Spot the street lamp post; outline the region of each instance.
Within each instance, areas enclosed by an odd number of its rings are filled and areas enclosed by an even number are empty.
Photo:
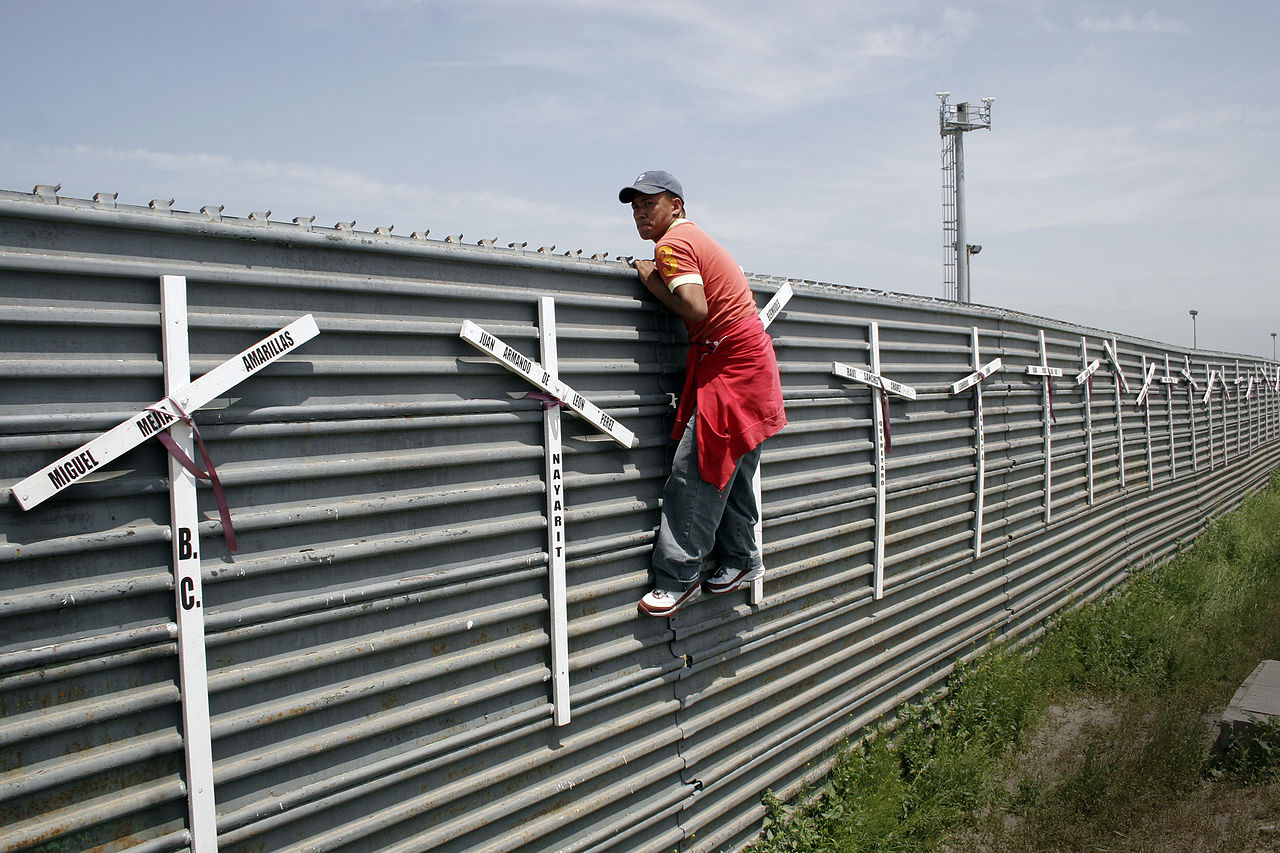
[[[1196,318],[1199,312],[1195,309],[1190,309],[1189,313],[1192,319],[1193,331],[1193,349],[1197,349],[1196,330]]]
[[[1273,361],[1277,361],[1276,350],[1276,344],[1277,332],[1271,332],[1270,334],[1273,340]]]
[[[971,280],[971,257],[982,251],[982,245],[977,244],[967,243],[965,253],[965,277],[966,287],[965,292],[968,294]],[[970,300],[965,299],[966,302]]]

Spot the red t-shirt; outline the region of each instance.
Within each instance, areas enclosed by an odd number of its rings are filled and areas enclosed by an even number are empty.
[[[786,425],[779,373],[772,342],[759,319],[755,301],[744,273],[729,253],[701,229],[687,220],[677,220],[657,242],[654,261],[667,286],[702,286],[709,311],[701,324],[685,323],[691,343],[686,362],[686,376],[672,437],[679,440],[695,410],[699,474],[704,480],[722,490],[728,484],[739,458]]]
[[[729,253],[697,225],[688,220],[681,219],[676,221],[656,243],[655,260],[658,271],[669,288],[683,284],[703,286],[708,312],[702,323],[695,324],[685,321],[690,341],[696,343],[718,339],[727,330],[747,317],[755,315],[757,310],[748,282],[740,267]]]

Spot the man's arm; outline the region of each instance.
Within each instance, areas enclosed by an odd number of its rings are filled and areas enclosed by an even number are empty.
[[[701,322],[708,315],[704,289],[700,283],[689,283],[677,286],[674,291],[669,290],[652,260],[636,259],[634,264],[643,284],[659,301],[683,319],[695,324]]]

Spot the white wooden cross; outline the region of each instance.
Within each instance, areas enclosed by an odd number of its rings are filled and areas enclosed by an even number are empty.
[[[1145,354],[1142,355],[1142,370],[1144,377],[1143,385],[1137,396],[1138,405],[1143,406],[1145,431],[1148,480],[1148,489],[1154,489],[1154,468],[1152,438],[1150,418],[1150,390],[1155,377],[1157,365],[1153,360],[1149,365]]]
[[[1173,387],[1177,381],[1170,371],[1169,355],[1166,353],[1164,357],[1165,365],[1165,374],[1158,379],[1165,388],[1165,392],[1167,408],[1167,418],[1169,437],[1169,452],[1170,456],[1171,480],[1176,480],[1177,475],[1175,445],[1173,406]]]
[[[981,367],[977,363],[978,357],[976,348],[971,341],[971,349],[974,354],[974,371],[964,378],[950,385],[950,394],[955,395],[974,387],[979,386],[981,382],[1003,369],[1002,360],[999,356]],[[973,327],[973,333],[977,331],[977,327]]]
[[[1199,390],[1198,385],[1191,372],[1189,356],[1184,354],[1184,367],[1179,370],[1182,381],[1186,383],[1191,434],[1191,444],[1193,472],[1198,472],[1198,455],[1196,419],[1194,401],[1194,396]]]
[[[629,449],[639,445],[634,433],[561,381],[543,365],[527,358],[511,347],[470,320],[465,320],[462,325],[459,334],[462,339],[488,355],[490,359],[526,380],[564,405],[588,423],[623,447]]]
[[[880,351],[878,323],[873,321],[869,325],[870,372],[838,362],[832,362],[831,372],[842,378],[864,384],[876,390],[872,395],[876,473],[876,513],[873,567],[873,593],[875,601],[881,599],[885,593],[884,574],[885,538],[887,512],[886,499],[886,458],[889,430],[890,429],[884,406],[890,393],[913,400],[918,396],[915,389],[881,375]]]
[[[1113,373],[1118,377],[1119,383],[1125,393],[1129,393],[1130,390],[1117,354],[1118,348],[1114,337],[1110,342],[1103,340],[1104,354],[1112,366]]]
[[[1215,385],[1218,381],[1218,375],[1217,371],[1211,369],[1206,364],[1206,387],[1204,395],[1202,399],[1202,404],[1206,406],[1210,404],[1212,394]]]
[[[1235,362],[1235,374],[1232,384],[1236,387],[1233,394],[1236,404],[1236,441],[1237,455],[1243,454],[1243,416],[1243,393],[1240,387],[1246,382],[1241,373],[1238,358]]]
[[[559,379],[554,300],[550,296],[539,299],[539,338],[541,363],[533,361],[470,320],[463,321],[459,334],[462,339],[487,355],[484,360],[494,362],[528,381],[560,404],[545,406],[543,412],[545,473],[548,541],[547,548],[549,591],[552,704],[553,723],[557,726],[567,725],[571,720],[568,648],[565,507],[560,406],[565,406],[621,446],[629,449],[639,445],[634,433]]]
[[[1265,365],[1256,365],[1255,370],[1257,377],[1257,388],[1260,396],[1259,433],[1259,441],[1265,441],[1270,440],[1272,415],[1272,399],[1266,395],[1271,388],[1271,380]]]
[[[1270,439],[1272,402],[1270,398],[1265,396],[1270,389],[1270,378],[1264,365],[1255,365],[1255,371],[1257,375],[1257,385],[1260,396],[1260,412],[1259,439],[1261,443]]]
[[[790,281],[784,281],[774,295],[759,313],[763,327],[767,330],[773,321],[787,304],[794,294],[792,285]]]
[[[1228,411],[1228,400],[1232,395],[1233,385],[1226,380],[1225,365],[1220,364],[1217,372],[1222,386],[1222,436],[1224,465],[1229,464],[1229,449],[1228,422],[1229,418]]]
[[[912,400],[916,399],[916,393],[915,389],[878,374],[875,370],[867,371],[838,362],[832,362],[832,373],[843,378],[873,387]]]
[[[794,292],[790,281],[784,281],[778,290],[765,306],[760,310],[759,315],[763,327],[767,330],[792,297]],[[752,479],[752,484],[758,515],[755,530],[757,552],[763,559],[763,508],[760,464],[758,463]],[[764,601],[764,576],[762,575],[751,582],[751,603],[758,606]]]
[[[1259,365],[1258,369],[1262,376],[1262,386],[1271,391],[1271,398],[1267,408],[1267,433],[1268,439],[1274,438],[1277,424],[1277,408],[1280,404],[1280,368],[1276,368],[1276,373],[1274,377],[1268,372],[1268,368],[1264,365]]]
[[[1089,381],[1101,366],[1101,361],[1097,359],[1085,364],[1088,355],[1087,350],[1087,339],[1082,336],[1081,342],[1082,348],[1082,363],[1084,366],[1081,372],[1077,373],[1074,380],[1074,384],[1078,386]]]
[[[950,386],[952,396],[962,393],[970,388],[974,389],[974,414],[976,453],[975,518],[973,547],[975,560],[982,556],[985,501],[985,436],[982,391],[982,382],[1003,368],[1002,359],[998,357],[982,366],[980,361],[979,336],[978,326],[971,328],[971,352],[973,372]]]
[[[1255,383],[1255,376],[1250,372],[1247,378],[1247,389],[1244,397],[1248,410],[1248,419],[1249,423],[1248,436],[1249,446],[1252,451],[1256,443],[1257,432],[1254,428],[1253,423],[1254,418],[1253,413],[1253,403]]]
[[[1270,374],[1267,374],[1265,366],[1261,367],[1262,373],[1266,375],[1267,379],[1267,388],[1271,388],[1271,396],[1270,415],[1268,415],[1267,436],[1275,439],[1276,425],[1276,405],[1280,402],[1277,398],[1277,394],[1280,394],[1280,388],[1275,387],[1280,383],[1280,374],[1277,374],[1277,379],[1272,379]]]
[[[1275,373],[1274,379],[1270,380],[1269,385],[1273,394],[1273,399],[1272,408],[1273,412],[1272,423],[1272,435],[1274,436],[1276,424],[1276,415],[1280,413],[1276,410],[1280,403],[1280,366],[1273,366]]]
[[[1187,385],[1190,392],[1198,393],[1199,389],[1198,383],[1192,374],[1189,360],[1189,356],[1184,356],[1184,367],[1178,371],[1182,379]]]
[[[1147,403],[1152,383],[1154,382],[1157,366],[1155,362],[1148,364],[1144,353],[1143,358],[1142,372],[1144,377],[1142,386],[1137,395],[1137,403],[1140,405]]]
[[[1269,378],[1263,366],[1255,365],[1254,371],[1256,375],[1256,387],[1259,397],[1259,412],[1258,440],[1261,444],[1269,439],[1270,425],[1270,399],[1266,396],[1270,386]]]
[[[1040,364],[1026,366],[1025,371],[1027,375],[1043,377],[1042,404],[1042,425],[1044,465],[1044,523],[1049,524],[1052,518],[1052,451],[1051,420],[1056,421],[1053,411],[1052,388],[1052,378],[1063,376],[1062,369],[1048,366],[1046,344],[1044,330],[1039,330],[1038,340],[1039,346]]]
[[[1268,426],[1267,433],[1268,437],[1275,438],[1276,426],[1276,405],[1280,402],[1277,398],[1277,394],[1280,394],[1280,389],[1276,388],[1277,381],[1271,378],[1271,374],[1267,374],[1267,379],[1266,386],[1271,392],[1271,402],[1270,409],[1271,413],[1268,417]],[[1266,373],[1266,368],[1260,368],[1265,375]]]
[[[166,397],[15,485],[12,493],[25,511],[99,470],[149,438],[167,431],[176,450],[193,458],[193,413],[317,335],[319,330],[311,314],[305,315],[232,357],[195,381],[191,381],[185,276],[160,276],[163,372]],[[216,853],[217,838],[197,502],[195,476],[170,452],[168,462],[177,640],[190,841],[192,853]],[[223,511],[224,534],[230,535],[228,515]]]
[[[1215,384],[1218,380],[1218,373],[1205,364],[1206,378],[1206,388],[1201,403],[1206,407],[1208,424],[1207,428],[1209,443],[1209,459],[1210,471],[1214,470],[1215,464],[1215,448],[1213,422],[1213,409],[1211,400]],[[1224,464],[1225,462],[1225,445],[1224,447]]]
[[[1088,353],[1087,338],[1081,336],[1081,361],[1083,368],[1075,377],[1075,386],[1084,385],[1085,399],[1085,420],[1087,479],[1087,504],[1093,507],[1095,500],[1094,461],[1094,441],[1092,417],[1092,377],[1102,364],[1098,358],[1088,363]]]
[[[558,406],[548,405],[543,408],[545,488],[547,527],[547,548],[549,575],[549,635],[551,654],[553,725],[566,726],[571,720],[568,636],[565,506],[561,420]],[[558,355],[554,298],[542,296],[539,300],[539,334],[541,363],[552,378],[558,378]]]
[[[1123,429],[1123,406],[1121,392],[1122,387],[1125,394],[1130,392],[1118,355],[1118,344],[1114,336],[1111,341],[1103,341],[1104,354],[1110,363],[1112,372],[1116,380],[1114,384],[1116,429],[1117,437],[1119,472],[1119,485],[1122,490],[1126,487],[1125,460],[1125,445]]]
[[[305,315],[218,366],[197,380],[183,384],[149,407],[131,416],[116,426],[13,486],[13,494],[22,509],[28,510],[83,479],[89,474],[107,465],[142,442],[181,421],[247,378],[319,333],[312,315]],[[161,280],[180,280],[185,288],[185,278],[165,275]]]

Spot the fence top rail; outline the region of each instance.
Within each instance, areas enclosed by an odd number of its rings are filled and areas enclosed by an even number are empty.
[[[370,231],[356,230],[356,221],[338,222],[330,227],[316,225],[313,217],[296,217],[290,222],[271,219],[271,211],[255,211],[243,218],[224,215],[223,205],[205,205],[195,212],[174,208],[174,199],[157,199],[144,206],[119,202],[117,193],[96,193],[92,200],[59,195],[60,185],[37,185],[31,193],[0,189],[0,218],[10,217],[70,222],[93,216],[95,226],[193,233],[292,245],[338,247],[525,269],[618,277],[634,276],[630,257],[602,252],[588,254],[583,250],[557,251],[556,245],[532,249],[528,242],[499,243],[496,238],[466,242],[462,234],[431,238],[429,228],[406,235],[393,233],[395,225],[379,226]],[[951,315],[964,327],[983,317],[995,327],[1004,322],[1042,328],[1046,331],[1104,339],[1119,338],[1128,346],[1155,349],[1183,355],[1197,354],[1202,358],[1243,358],[1255,363],[1267,360],[1243,354],[1192,349],[993,306],[963,304],[935,297],[804,279],[791,279],[771,274],[747,273],[754,287],[777,290],[789,282],[800,297],[898,307]]]

